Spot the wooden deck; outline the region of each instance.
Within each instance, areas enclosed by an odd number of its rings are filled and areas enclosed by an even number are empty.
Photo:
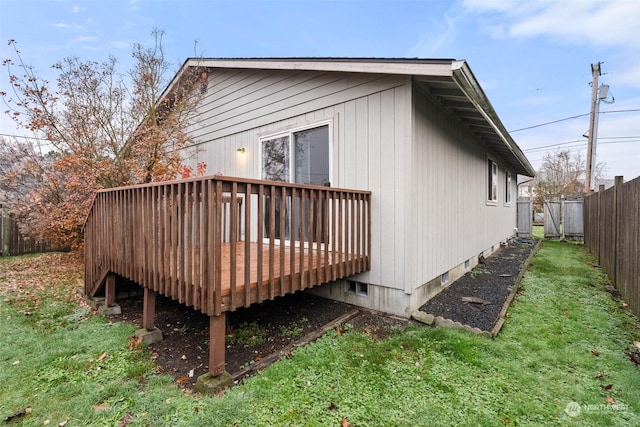
[[[370,269],[371,235],[370,192],[216,176],[111,189],[98,192],[85,223],[85,295],[94,296],[104,289],[108,304],[114,301],[115,274],[130,279],[145,288],[145,311],[143,327],[153,327],[155,293],[167,296],[211,316],[212,359],[210,373],[217,376],[224,368],[224,313],[242,307],[350,276]]]

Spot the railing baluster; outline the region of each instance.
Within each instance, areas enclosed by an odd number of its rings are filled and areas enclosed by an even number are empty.
[[[283,295],[286,293],[285,288],[285,254],[286,232],[286,187],[282,186],[280,189],[280,213],[279,218],[280,222],[279,265],[279,295]]]
[[[301,282],[301,289],[305,289],[308,283],[307,278],[305,272],[305,264],[304,260],[305,254],[305,240],[306,216],[306,191],[303,187],[301,190],[300,205],[300,221],[299,252],[300,259],[299,259]]]
[[[274,185],[270,185],[269,210],[269,257],[269,298],[272,299],[275,297],[274,281],[275,243],[275,199],[276,190]]]
[[[230,310],[235,312],[236,306],[236,301],[237,297],[236,293],[237,277],[237,242],[238,238],[237,234],[238,224],[237,199],[237,182],[233,182],[231,189],[231,200],[229,204],[230,214],[230,240],[229,244],[230,250]]]
[[[264,205],[265,201],[264,196],[264,185],[259,183],[257,202],[257,234],[256,238],[257,246],[257,278],[256,276],[257,286],[258,300],[261,300],[263,295],[263,258],[264,250],[263,252],[264,226]]]
[[[290,223],[289,249],[289,261],[290,291],[293,292],[300,289],[300,282],[295,270],[296,268],[295,258],[296,226],[296,189],[291,187],[289,225]]]
[[[251,261],[251,213],[252,187],[251,183],[247,183],[244,188],[244,216],[245,220],[244,241],[244,289],[245,299],[244,306],[249,307],[251,303],[251,272],[252,266]]]
[[[219,180],[215,180],[215,187],[214,220],[215,224],[214,241],[214,315],[217,316],[221,314],[222,310],[222,239],[222,211],[223,207],[222,200],[222,182]]]

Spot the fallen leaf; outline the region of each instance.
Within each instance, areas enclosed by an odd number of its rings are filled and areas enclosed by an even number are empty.
[[[600,352],[594,349],[592,349],[591,352],[594,356],[599,356],[600,354]]]
[[[97,359],[97,361],[101,361],[105,359],[108,355],[107,352],[105,352],[101,354]]]
[[[128,348],[131,350],[137,350],[141,349],[141,345],[143,341],[142,337],[131,336],[128,341]]]
[[[616,402],[614,398],[610,396],[607,396],[605,400],[606,400],[606,402],[611,404],[615,404]]]
[[[14,361],[12,365],[15,366],[21,363],[19,362],[21,361],[17,360],[15,361]]]
[[[605,386],[601,386],[603,389],[608,391],[609,390],[613,387],[613,384],[609,384]]]
[[[337,407],[334,402],[331,402],[329,406],[328,405],[327,410],[332,411],[337,409]]]
[[[68,424],[68,420],[66,420],[61,422],[57,425],[60,427],[62,427],[66,426],[67,422]]]
[[[340,427],[350,427],[351,425],[351,423],[347,420],[345,416],[343,416],[341,421],[340,423]]]
[[[630,306],[626,303],[622,303],[621,305],[621,309],[628,309],[629,307]]]
[[[634,342],[634,344],[638,349],[639,351],[640,349],[640,342]]]
[[[44,425],[46,426],[50,424],[50,420],[48,419],[44,421],[43,424]]]
[[[182,360],[186,360],[187,358],[187,356],[186,355],[182,355],[181,358]]]
[[[190,378],[193,378],[194,374],[194,369],[191,369],[188,374],[189,379]]]
[[[109,408],[110,407],[106,404],[102,403],[102,404],[93,405],[92,408],[93,410],[97,412],[105,410]]]
[[[191,378],[188,376],[183,376],[176,379],[177,384],[178,383],[182,383],[189,380]]]
[[[598,372],[595,377],[595,379],[602,379],[607,377],[607,375],[606,375],[602,372]]]
[[[133,419],[133,416],[129,413],[128,413],[119,421],[118,426],[119,427],[124,427],[131,423]]]
[[[260,356],[256,356],[252,359],[256,362],[261,361],[262,359],[262,357]]]
[[[564,317],[568,316],[568,311],[567,310],[563,310],[563,316],[566,316]]]

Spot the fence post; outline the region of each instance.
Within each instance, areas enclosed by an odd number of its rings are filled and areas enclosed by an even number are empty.
[[[620,227],[621,218],[620,217],[624,211],[623,206],[622,188],[624,181],[623,176],[615,176],[614,191],[614,204],[613,227],[614,249],[615,259],[611,276],[612,281],[615,287],[618,288],[619,272],[620,274],[622,259],[623,261],[622,246],[620,243],[621,237],[621,225]]]
[[[602,216],[602,195],[605,189],[605,185],[601,184],[598,189],[598,220],[597,224],[598,230],[598,248],[597,261],[598,265],[602,266],[603,239],[603,227],[601,226]]]

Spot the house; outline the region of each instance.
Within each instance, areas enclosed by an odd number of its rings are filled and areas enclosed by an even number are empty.
[[[208,170],[245,178],[270,179],[371,191],[371,269],[341,282],[333,283],[314,289],[320,295],[368,308],[405,316],[475,265],[480,254],[488,255],[513,234],[516,221],[517,175],[534,176],[534,170],[503,126],[466,62],[453,60],[395,59],[342,59],[289,58],[281,59],[189,59],[182,68],[203,67],[207,74],[206,94],[200,112],[202,119],[190,130],[201,150],[193,161],[206,163]]]
[[[237,308],[307,288],[322,296],[405,317],[477,264],[479,256],[488,256],[516,233],[517,175],[534,176],[532,166],[505,129],[466,62],[449,59],[367,59],[343,58],[199,59],[188,59],[163,94],[168,97],[186,76],[198,75],[202,100],[190,133],[197,143],[197,152],[187,161],[206,164],[213,177],[99,191],[85,226],[85,294],[94,295],[104,286],[107,303],[113,302],[115,273],[140,283],[145,289],[144,329],[153,329],[155,293],[168,295],[211,316],[209,376],[219,379],[224,372],[224,314]]]

